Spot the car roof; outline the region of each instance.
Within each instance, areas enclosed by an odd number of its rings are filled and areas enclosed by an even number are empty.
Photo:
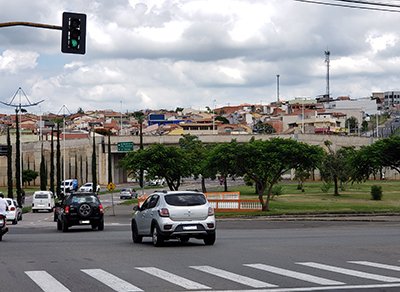
[[[195,191],[169,191],[163,190],[165,191],[157,191],[152,194],[156,194],[163,195],[180,194],[184,195],[187,194],[200,194],[205,195],[201,192]]]
[[[42,191],[36,191],[35,190],[34,195],[37,194],[52,194],[52,192],[50,191],[44,191],[40,190]]]

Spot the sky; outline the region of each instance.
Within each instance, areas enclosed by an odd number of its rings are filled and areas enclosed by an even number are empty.
[[[0,22],[23,21],[61,26],[63,11],[87,14],[86,55],[61,54],[61,31],[20,26],[0,27],[0,102],[23,106],[43,101],[38,106],[26,106],[27,111],[35,113],[75,113],[80,107],[84,110],[111,110],[129,112],[146,109],[161,109],[174,110],[178,107],[201,109],[248,103],[266,104],[277,100],[279,86],[279,98],[286,101],[300,96],[314,98],[327,92],[325,51],[330,51],[329,84],[331,97],[346,96],[357,98],[371,96],[373,92],[400,90],[400,31],[398,27],[400,13],[354,9],[298,2],[291,0],[102,0],[71,0],[67,1],[53,0],[0,0]],[[13,113],[15,108],[0,104],[0,113]]]

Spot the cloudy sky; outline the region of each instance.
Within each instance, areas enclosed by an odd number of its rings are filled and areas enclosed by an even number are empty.
[[[280,97],[287,100],[296,97],[314,97],[326,93],[326,74],[325,51],[330,50],[330,90],[333,97],[348,95],[352,98],[368,97],[374,91],[400,90],[400,32],[398,28],[400,13],[362,10],[303,3],[290,0],[102,0],[50,0],[0,0],[0,22],[23,21],[56,25],[61,25],[63,11],[87,13],[87,38],[85,55],[62,54],[60,49],[61,31],[18,26],[0,28],[0,102],[10,102],[20,86],[32,103],[43,100],[40,106],[32,107],[28,111],[58,113],[65,107],[72,113],[78,110],[107,109],[130,111],[149,109],[188,107],[199,109],[244,103],[268,103],[277,99],[277,75],[279,74]],[[29,104],[24,94],[16,94],[13,103]],[[12,108],[0,104],[0,113],[13,112]]]

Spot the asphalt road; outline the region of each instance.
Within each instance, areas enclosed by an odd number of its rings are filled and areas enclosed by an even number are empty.
[[[327,291],[400,291],[400,222],[353,222],[321,221],[273,222],[266,220],[218,220],[217,240],[214,246],[204,246],[202,241],[192,240],[185,244],[170,240],[164,247],[154,248],[149,238],[145,238],[142,244],[132,244],[128,210],[117,207],[113,216],[108,208],[105,231],[93,231],[86,227],[72,227],[68,233],[57,232],[51,213],[24,214],[24,219],[16,225],[10,225],[10,231],[0,243],[0,291],[131,291]]]

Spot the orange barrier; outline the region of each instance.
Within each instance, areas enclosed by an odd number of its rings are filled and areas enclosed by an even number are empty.
[[[207,192],[205,193],[204,193],[207,198],[207,199],[211,199],[228,200],[239,200],[240,198],[240,192]]]
[[[261,205],[259,201],[260,200],[252,200],[248,199],[244,200],[239,199],[237,200],[222,200],[210,199],[208,200],[210,204],[215,210],[215,211],[224,212],[246,211],[254,211],[261,210]]]

